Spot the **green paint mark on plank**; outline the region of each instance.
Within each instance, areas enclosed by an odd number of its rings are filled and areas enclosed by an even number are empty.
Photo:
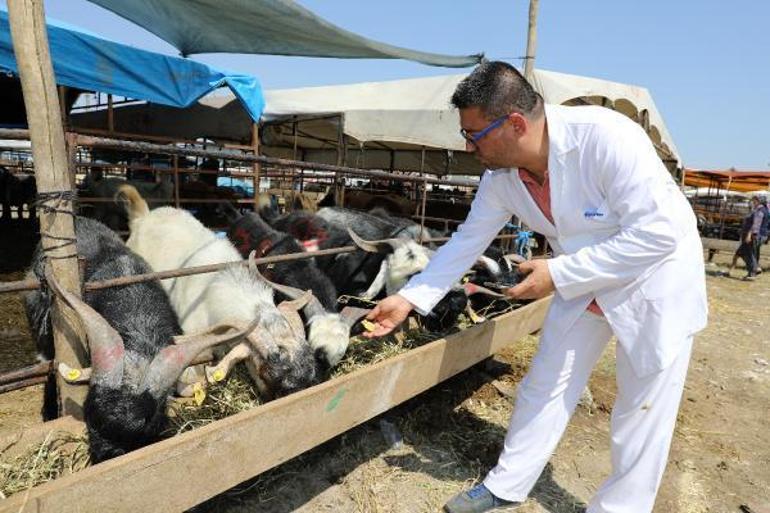
[[[325,409],[327,413],[336,409],[348,390],[347,388],[343,388],[338,391],[335,395],[328,403]]]

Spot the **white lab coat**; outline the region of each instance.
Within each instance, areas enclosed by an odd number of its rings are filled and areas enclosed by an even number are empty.
[[[468,216],[449,242],[440,248],[425,270],[413,278],[399,293],[424,313],[429,312],[483,251],[513,214],[535,231],[545,235],[556,256],[548,262],[556,293],[545,321],[555,333],[566,333],[595,297],[639,377],[662,370],[672,363],[689,336],[706,327],[707,305],[702,248],[693,211],[657,155],[649,139],[640,126],[618,113],[598,106],[569,107],[545,105],[549,146],[549,168],[551,206],[554,224],[548,222],[513,168],[485,172]]]

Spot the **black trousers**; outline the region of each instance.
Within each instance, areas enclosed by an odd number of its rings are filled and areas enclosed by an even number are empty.
[[[754,241],[747,243],[742,239],[739,247],[736,253],[744,260],[749,275],[755,275],[756,271],[757,261],[755,256],[755,252]]]

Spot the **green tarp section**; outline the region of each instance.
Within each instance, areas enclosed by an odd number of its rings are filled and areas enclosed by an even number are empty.
[[[368,39],[333,25],[291,0],[90,0],[146,29],[176,47],[183,56],[205,53],[238,53],[343,58],[405,59],[429,65],[447,67],[469,67],[478,63],[483,55],[452,56],[423,52],[394,46]]]

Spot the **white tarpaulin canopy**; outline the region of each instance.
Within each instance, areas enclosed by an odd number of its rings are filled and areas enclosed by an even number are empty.
[[[463,151],[466,143],[459,134],[459,114],[450,107],[449,101],[457,85],[467,75],[449,75],[435,77],[333,86],[265,91],[266,107],[263,117],[268,120],[285,116],[330,113],[344,113],[344,133],[360,141],[397,142]],[[608,100],[604,103],[638,121],[644,116],[648,116],[651,134],[657,144],[664,144],[674,156],[679,155],[649,92],[641,87],[585,77],[536,69],[533,82],[536,90],[542,94],[548,104],[576,103],[596,103],[601,105],[604,98]]]
[[[336,163],[340,127],[347,140],[346,165],[359,167],[419,171],[422,158],[422,147],[426,147],[424,171],[437,174],[477,174],[482,170],[472,157],[464,152],[465,142],[459,134],[459,114],[450,105],[450,97],[464,74],[403,80],[264,91],[266,105],[263,115],[262,150],[265,155],[330,163]],[[118,131],[193,138],[198,137],[246,142],[250,140],[250,121],[230,93],[203,97],[195,107],[179,110],[147,105],[131,106],[115,110],[115,126]],[[680,159],[672,139],[648,91],[641,87],[574,75],[536,70],[533,83],[548,103],[576,105],[587,104],[603,105],[620,111],[644,126],[664,160],[674,168]],[[75,126],[104,127],[104,113],[90,113],[73,117]],[[299,120],[295,129],[293,120]]]

